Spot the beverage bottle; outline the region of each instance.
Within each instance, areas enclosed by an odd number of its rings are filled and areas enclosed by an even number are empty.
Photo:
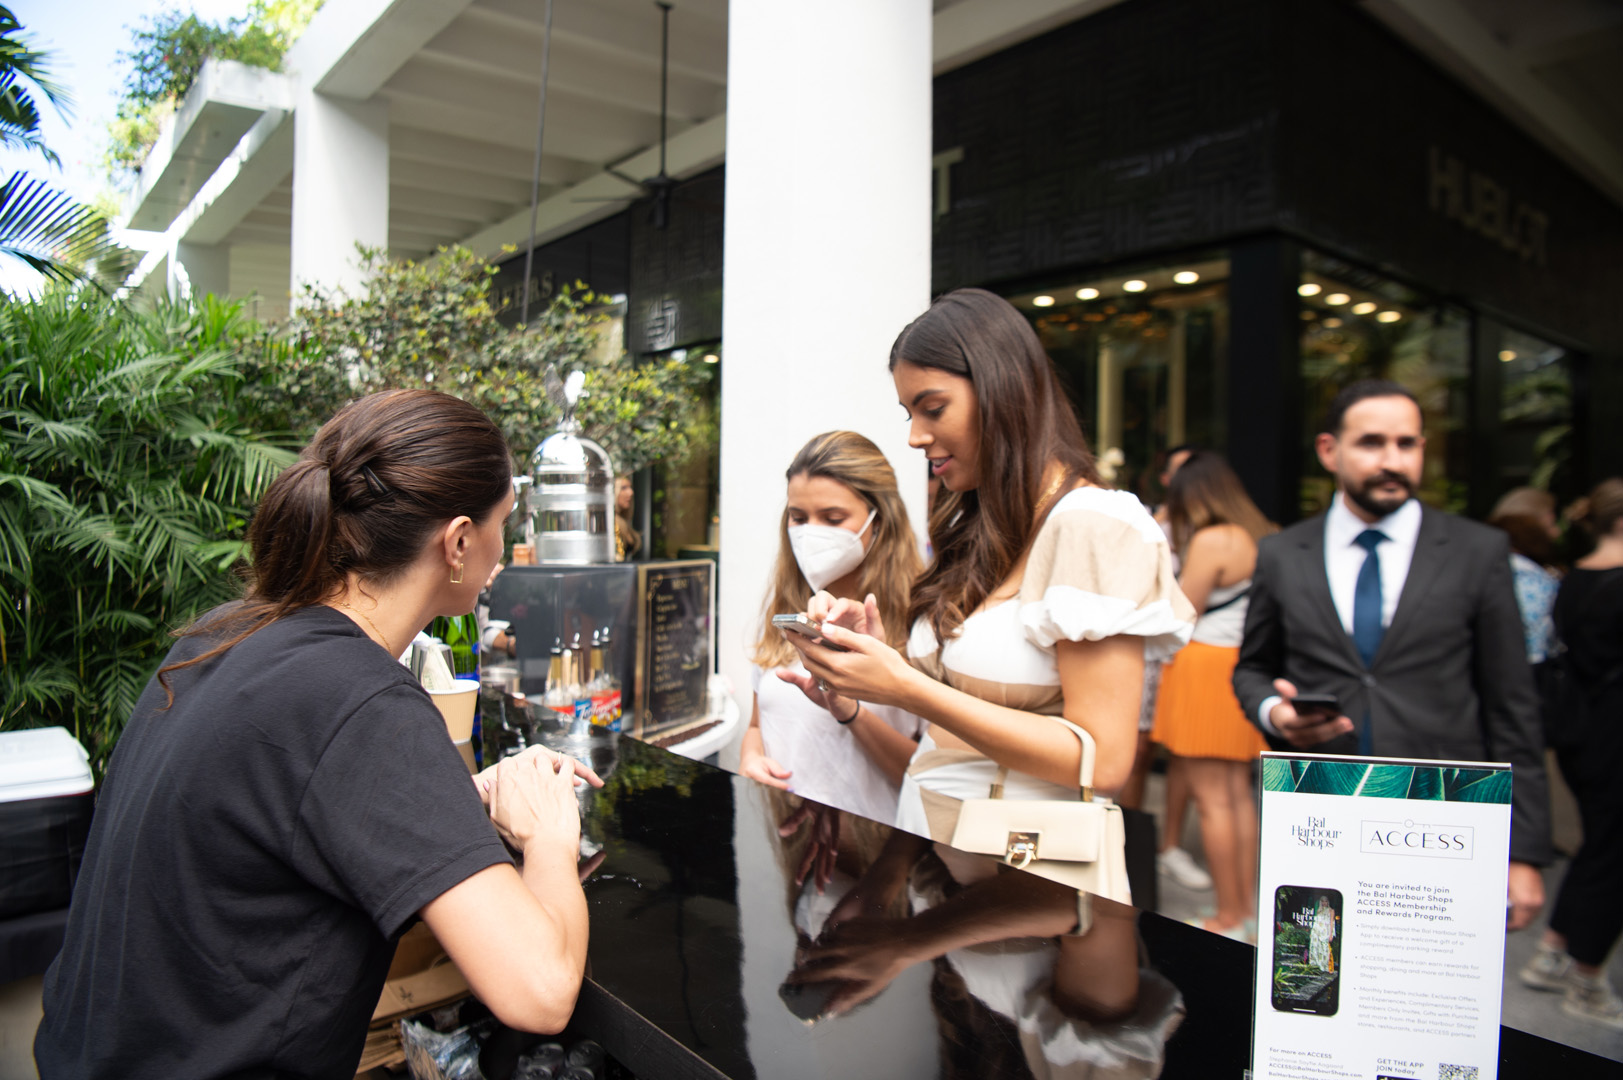
[[[593,666],[597,673],[592,685],[593,723],[612,731],[621,731],[622,701],[621,685],[612,668],[611,639],[609,627],[605,627],[593,640]]]
[[[578,631],[574,636],[571,650],[573,661],[568,676],[573,708],[572,724],[572,733],[586,733],[592,723],[592,703],[590,685],[589,656],[582,648],[581,637]]]
[[[543,705],[554,713],[556,718],[567,730],[573,719],[574,706],[573,699],[566,682],[566,658],[561,638],[556,638],[552,650],[547,685],[543,699]]]

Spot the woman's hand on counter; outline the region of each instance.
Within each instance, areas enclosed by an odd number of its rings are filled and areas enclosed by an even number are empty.
[[[784,790],[789,790],[789,782],[793,772],[775,760],[761,753],[743,755],[740,765],[740,773],[762,784]]]
[[[473,776],[475,787],[488,811],[490,804],[490,781],[499,767],[506,762],[521,758],[535,756],[547,756],[555,760],[564,756],[556,754],[542,746],[532,746],[519,753],[489,766],[479,773]],[[575,786],[579,787],[582,782],[595,787],[603,787],[603,781],[590,767],[569,757],[576,779]]]
[[[533,844],[542,843],[578,855],[580,839],[580,814],[574,791],[576,772],[571,759],[545,751],[518,755],[499,762],[488,778],[488,805],[492,821],[504,839],[521,852],[528,852]]]

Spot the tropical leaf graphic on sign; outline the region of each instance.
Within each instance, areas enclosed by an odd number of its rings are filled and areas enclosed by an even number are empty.
[[[1368,766],[1354,762],[1312,761],[1297,783],[1296,790],[1301,793],[1340,795],[1351,795],[1356,793]]]
[[[1511,801],[1512,779],[1511,770],[1377,764],[1269,757],[1262,762],[1262,787],[1267,791],[1375,797],[1414,800],[1507,804]]]

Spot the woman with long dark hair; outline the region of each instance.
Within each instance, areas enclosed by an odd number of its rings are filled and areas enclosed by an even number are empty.
[[[558,1031],[571,1015],[584,967],[588,917],[578,877],[579,825],[574,776],[600,783],[589,769],[544,751],[528,751],[471,780],[434,704],[397,657],[431,618],[469,613],[503,550],[503,523],[513,503],[510,456],[501,432],[476,408],[440,392],[392,390],[353,402],[331,420],[262,497],[248,532],[253,558],[246,598],[208,612],[183,634],[136,704],[109,765],[73,898],[63,950],[47,974],[35,1055],[43,1080],[293,1075],[339,1079],[353,1076],[399,933],[420,915],[480,997],[505,1024],[532,1031]],[[521,878],[502,840],[524,853]]]
[[[1583,842],[1566,870],[1537,953],[1519,973],[1523,983],[1539,989],[1565,992],[1561,1009],[1572,1017],[1623,1031],[1623,1000],[1606,978],[1606,963],[1623,934],[1623,792],[1617,781],[1623,766],[1623,479],[1613,478],[1601,482],[1570,516],[1596,539],[1596,549],[1577,562],[1563,581],[1554,608],[1554,625],[1566,654],[1559,659],[1572,685],[1552,738],[1563,777],[1577,798]]]
[[[894,819],[898,788],[920,726],[918,719],[900,710],[878,706],[867,708],[816,687],[784,633],[770,625],[772,615],[803,611],[817,589],[857,601],[872,594],[889,625],[900,628],[911,585],[921,567],[917,543],[890,464],[874,442],[854,432],[836,431],[815,436],[800,450],[786,472],[787,496],[781,521],[778,561],[762,610],[762,626],[752,654],[755,706],[741,745],[740,772],[770,786],[791,790],[803,797],[887,823]]]
[[[985,290],[965,289],[946,294],[900,333],[889,361],[900,403],[911,420],[910,445],[922,450],[943,486],[929,521],[935,561],[916,582],[907,614],[910,630],[906,654],[840,623],[876,629],[878,612],[819,596],[809,614],[829,617],[828,640],[849,652],[798,642],[809,671],[847,697],[901,707],[930,721],[903,786],[896,823],[907,830],[950,842],[962,799],[986,797],[996,783],[1009,799],[1075,799],[1081,751],[1077,735],[1050,718],[1061,718],[1086,730],[1096,742],[1095,787],[1110,796],[1127,781],[1135,755],[1145,659],[1167,656],[1188,640],[1193,614],[1174,581],[1164,534],[1134,495],[1104,487],[1050,360],[1029,324],[1008,302]]]
[[[1245,921],[1254,910],[1258,823],[1250,777],[1251,765],[1266,746],[1259,732],[1244,716],[1231,685],[1243,636],[1248,594],[1257,556],[1257,541],[1275,529],[1248,496],[1239,477],[1219,454],[1204,449],[1192,453],[1170,481],[1166,510],[1175,548],[1181,560],[1180,586],[1198,614],[1190,644],[1165,665],[1151,738],[1169,751],[1169,786],[1175,776],[1185,779],[1199,813],[1203,846],[1210,868],[1218,909],[1203,927],[1235,937],[1246,937]],[[1176,848],[1183,823],[1167,819],[1162,850]]]

